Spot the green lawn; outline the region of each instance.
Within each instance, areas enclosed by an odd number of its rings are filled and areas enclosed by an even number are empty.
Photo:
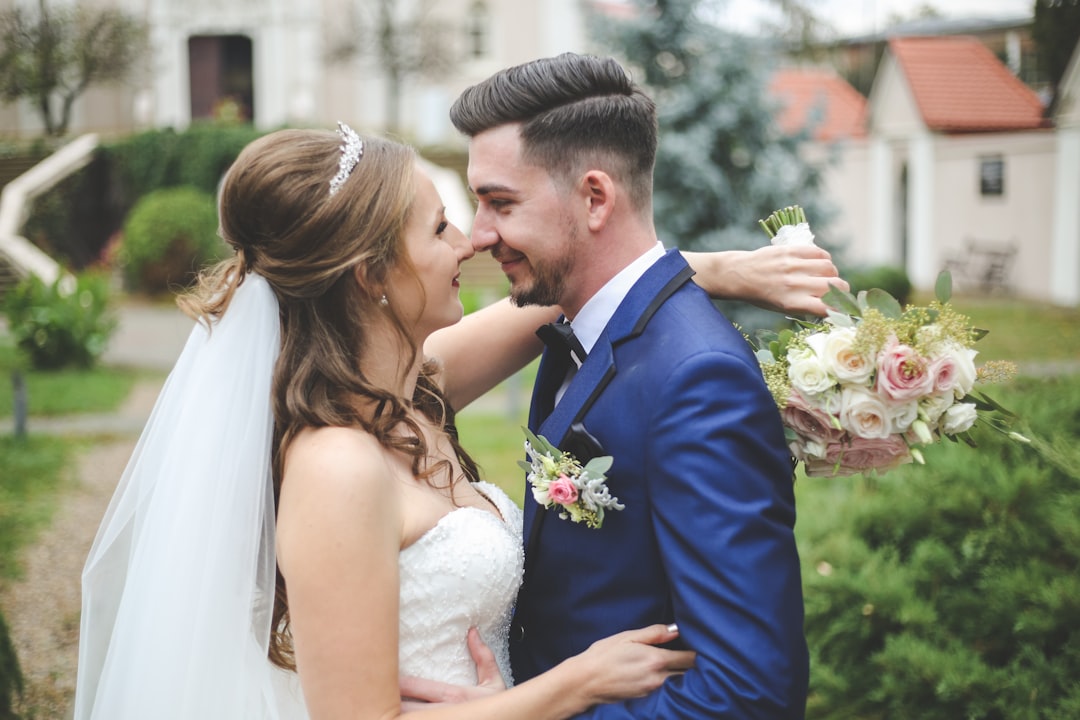
[[[56,507],[59,490],[69,478],[67,472],[76,444],[66,439],[43,436],[31,436],[19,441],[6,434],[0,436],[0,531],[0,578],[9,579],[18,576],[20,570],[17,560],[18,549],[33,539],[39,529],[48,523]]]
[[[26,385],[30,415],[49,416],[95,412],[106,412],[116,409],[128,395],[136,379],[136,374],[131,371],[100,367],[90,370],[77,370],[71,369],[47,372],[28,370],[8,337],[0,337],[0,417],[10,417],[13,413],[13,371],[18,369],[22,372]]]
[[[976,346],[979,351],[978,361],[995,360],[1034,361],[1080,361],[1080,308],[1063,308],[1047,304],[1019,301],[1006,298],[985,298],[957,297],[952,304],[971,319],[974,326],[990,331]],[[925,298],[917,300],[921,305]]]

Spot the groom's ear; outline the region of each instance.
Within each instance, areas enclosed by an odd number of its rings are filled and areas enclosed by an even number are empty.
[[[559,444],[562,450],[571,454],[583,465],[587,463],[594,458],[606,455],[601,444],[584,426],[580,421],[573,424]]]
[[[618,195],[616,185],[610,176],[605,172],[593,169],[583,175],[579,186],[579,190],[586,209],[586,221],[588,228],[591,232],[598,232],[604,228],[614,212]]]

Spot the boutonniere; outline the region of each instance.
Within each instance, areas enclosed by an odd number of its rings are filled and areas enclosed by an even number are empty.
[[[559,509],[559,517],[576,523],[583,522],[590,528],[601,528],[606,510],[617,511],[625,509],[616,497],[612,496],[607,488],[605,472],[611,467],[613,460],[611,456],[595,457],[583,466],[572,454],[561,451],[542,436],[537,436],[527,429],[523,428],[527,438],[525,446],[529,461],[519,461],[519,465],[526,471],[534,500],[547,509]]]

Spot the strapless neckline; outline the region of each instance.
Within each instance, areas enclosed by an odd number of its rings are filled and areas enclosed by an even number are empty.
[[[502,516],[474,505],[458,507],[443,515],[432,527],[399,553],[400,595],[399,626],[399,670],[402,674],[457,684],[476,684],[475,667],[467,648],[466,637],[470,627],[477,627],[484,642],[491,648],[508,687],[512,682],[509,664],[509,626],[516,595],[523,573],[523,552],[521,538],[522,511],[497,486],[485,482],[477,484],[477,489],[490,499]]]

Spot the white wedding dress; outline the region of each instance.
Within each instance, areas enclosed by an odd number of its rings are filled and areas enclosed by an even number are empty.
[[[280,317],[276,299],[265,278],[249,273],[213,332],[198,323],[167,381],[108,508],[84,568],[78,675],[74,714],[76,720],[301,720],[307,719],[297,674],[274,667],[267,658],[275,573],[274,501],[270,466],[273,431],[271,396],[273,370],[280,347]],[[508,631],[511,609],[523,574],[522,513],[497,487],[483,482],[477,488],[492,500],[502,516],[474,507],[456,508],[401,554],[400,670],[411,675],[458,684],[474,684],[477,679],[465,638],[474,625],[495,655],[509,685]]]
[[[522,511],[500,488],[484,481],[474,486],[494,503],[501,516],[477,507],[460,507],[443,516],[437,524],[399,554],[400,594],[399,634],[399,674],[461,685],[474,685],[477,681],[476,668],[467,647],[466,635],[473,626],[493,652],[507,688],[513,684],[509,659],[509,630],[513,606],[523,576]],[[272,669],[276,709],[272,716],[278,720],[307,720],[297,674],[276,669]]]
[[[481,481],[475,487],[495,504],[502,518],[485,509],[461,507],[442,517],[438,524],[401,552],[399,560],[401,591],[399,634],[399,666],[401,674],[465,685],[476,684],[476,670],[465,642],[469,627],[477,627],[483,640],[492,649],[507,686],[511,685],[508,639],[512,608],[523,575],[522,512],[497,486]]]

